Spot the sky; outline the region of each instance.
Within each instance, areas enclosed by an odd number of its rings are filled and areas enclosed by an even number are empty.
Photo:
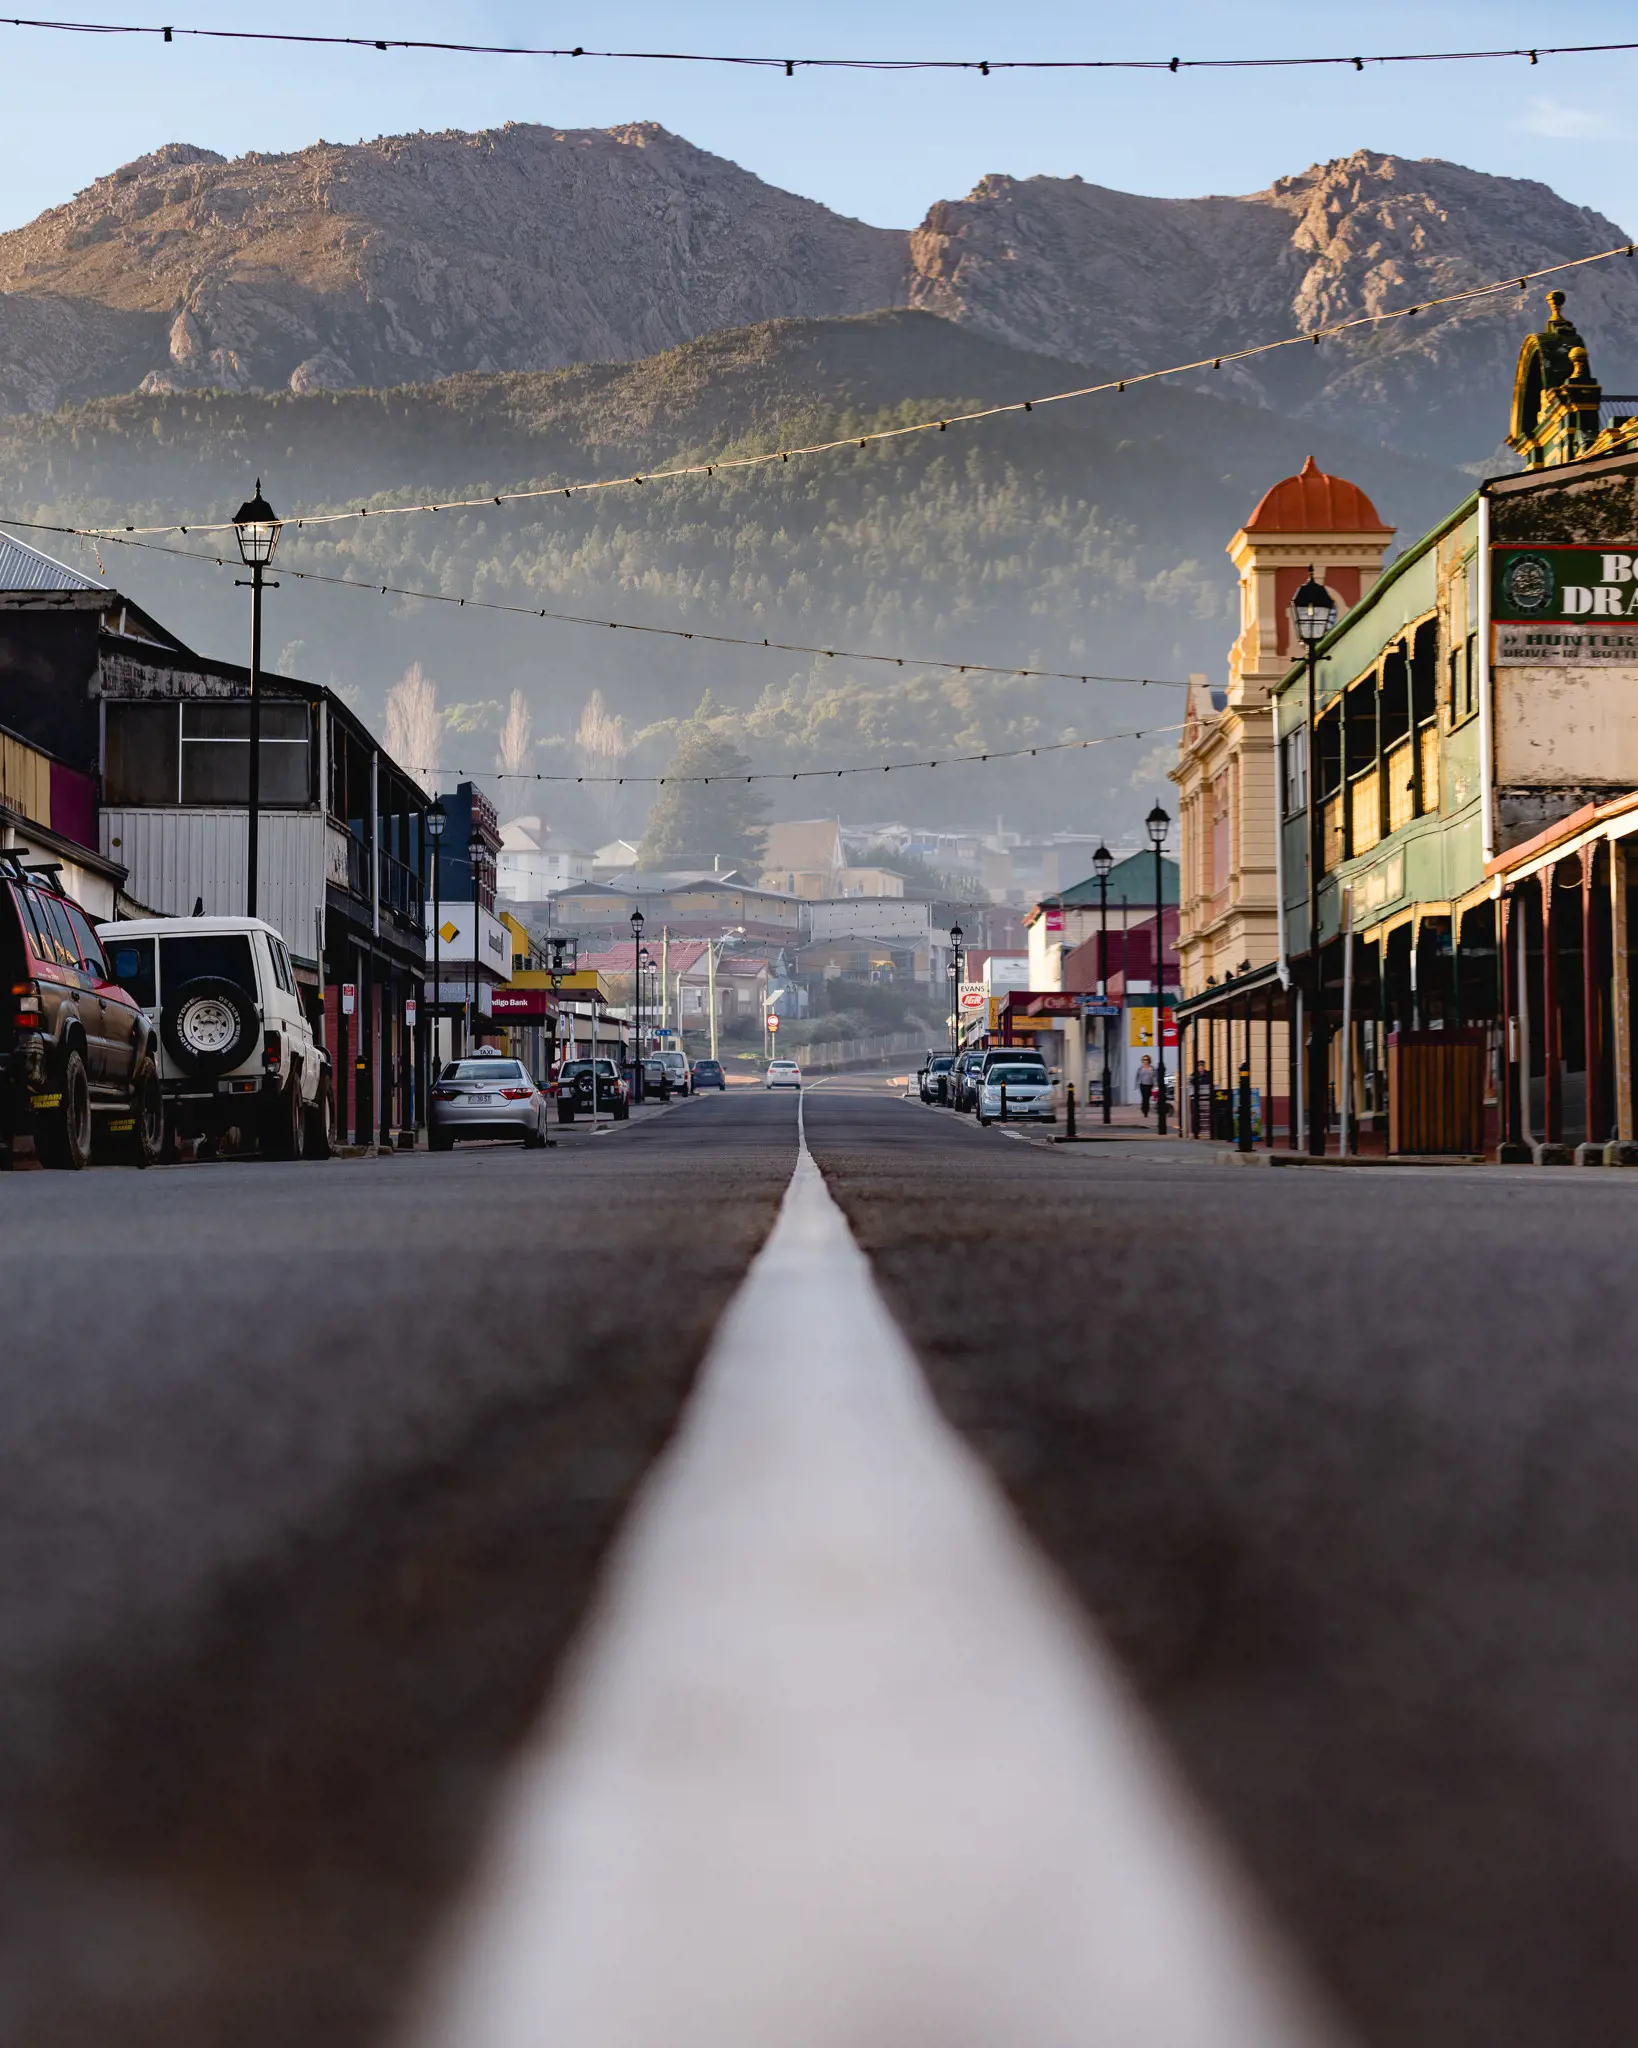
[[[883,227],[913,227],[936,199],[961,197],[987,172],[1063,175],[1158,196],[1243,192],[1356,148],[1453,159],[1484,171],[1533,178],[1638,230],[1638,53],[1365,70],[1152,74],[784,74],[703,66],[292,49],[62,34],[0,26],[0,228],[18,226],[120,164],[171,140],[235,155],[412,130],[492,127],[511,119],[585,128],[652,119],[776,184]],[[697,1],[697,5],[391,0],[82,0],[86,20],[504,40],[783,55],[1022,57],[1323,54],[1638,39],[1638,13],[1611,0],[1548,8],[1506,0],[1375,0],[1367,20],[1281,1],[1232,9],[1187,0],[1161,8],[960,0]]]

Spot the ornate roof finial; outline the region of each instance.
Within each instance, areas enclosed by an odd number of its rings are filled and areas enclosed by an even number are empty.
[[[1559,289],[1552,289],[1547,295],[1551,325],[1559,324],[1563,318],[1563,307],[1565,303],[1565,293]]]

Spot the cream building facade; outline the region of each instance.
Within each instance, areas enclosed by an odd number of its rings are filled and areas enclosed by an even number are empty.
[[[1178,787],[1181,834],[1180,969],[1185,999],[1268,966],[1278,954],[1276,843],[1278,821],[1277,760],[1271,693],[1302,653],[1290,609],[1296,592],[1312,572],[1344,614],[1377,583],[1394,529],[1383,524],[1368,496],[1353,483],[1320,471],[1311,456],[1300,473],[1274,484],[1226,546],[1240,583],[1240,629],[1230,650],[1227,687],[1210,685],[1206,676],[1191,676],[1179,759],[1170,774]]]

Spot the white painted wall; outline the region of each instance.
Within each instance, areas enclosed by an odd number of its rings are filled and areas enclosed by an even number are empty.
[[[1494,740],[1497,783],[1504,785],[1551,786],[1580,783],[1638,785],[1638,667],[1510,667],[1494,669]]]

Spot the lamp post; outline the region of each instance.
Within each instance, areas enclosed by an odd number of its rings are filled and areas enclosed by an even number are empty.
[[[1157,1133],[1163,1138],[1167,1133],[1166,1082],[1163,1013],[1164,1009],[1163,876],[1162,851],[1171,820],[1158,801],[1145,820],[1154,854],[1156,922],[1155,993],[1155,1044],[1157,1056]]]
[[[1107,1001],[1108,880],[1114,863],[1113,856],[1105,844],[1101,842],[1093,857],[1094,873],[1099,883],[1100,899],[1100,943],[1098,992],[1101,1003]],[[1102,1055],[1101,1110],[1103,1123],[1111,1123],[1111,1071],[1109,1018],[1105,1015],[1099,1018]]]
[[[643,955],[642,940],[645,921],[640,907],[635,907],[631,915],[630,922],[634,952],[632,1019],[632,1045],[631,1050],[633,1074],[632,1100],[638,1103],[643,1101],[643,1079],[640,1055],[641,1015],[641,972]]]
[[[960,1009],[960,997],[963,980],[962,970],[964,933],[960,923],[952,923],[950,930],[952,994],[951,1027],[952,1053],[959,1054],[962,1025]]]
[[[260,731],[261,599],[265,570],[272,561],[278,542],[281,522],[262,495],[259,477],[254,497],[241,505],[232,522],[242,559],[251,572],[251,650],[249,674],[249,740],[247,829],[247,916],[258,915],[259,814],[260,789]]]
[[[1311,565],[1308,580],[1296,593],[1292,605],[1295,628],[1305,648],[1307,677],[1304,792],[1308,811],[1308,945],[1311,979],[1311,1016],[1307,1037],[1307,1150],[1316,1157],[1325,1155],[1328,1098],[1327,1051],[1321,960],[1318,894],[1324,855],[1317,736],[1317,648],[1336,624],[1337,608],[1328,591],[1314,577]]]
[[[435,1071],[441,1061],[440,1025],[441,1007],[441,968],[440,845],[447,821],[445,809],[440,798],[435,796],[425,815],[426,830],[431,841],[433,896],[433,978],[431,1010],[432,1032],[432,1053],[431,1068]]]
[[[467,1052],[475,1050],[477,1035],[478,1003],[478,966],[480,914],[479,861],[486,849],[482,832],[474,825],[468,840],[468,854],[473,906],[471,999],[467,1035]]]

